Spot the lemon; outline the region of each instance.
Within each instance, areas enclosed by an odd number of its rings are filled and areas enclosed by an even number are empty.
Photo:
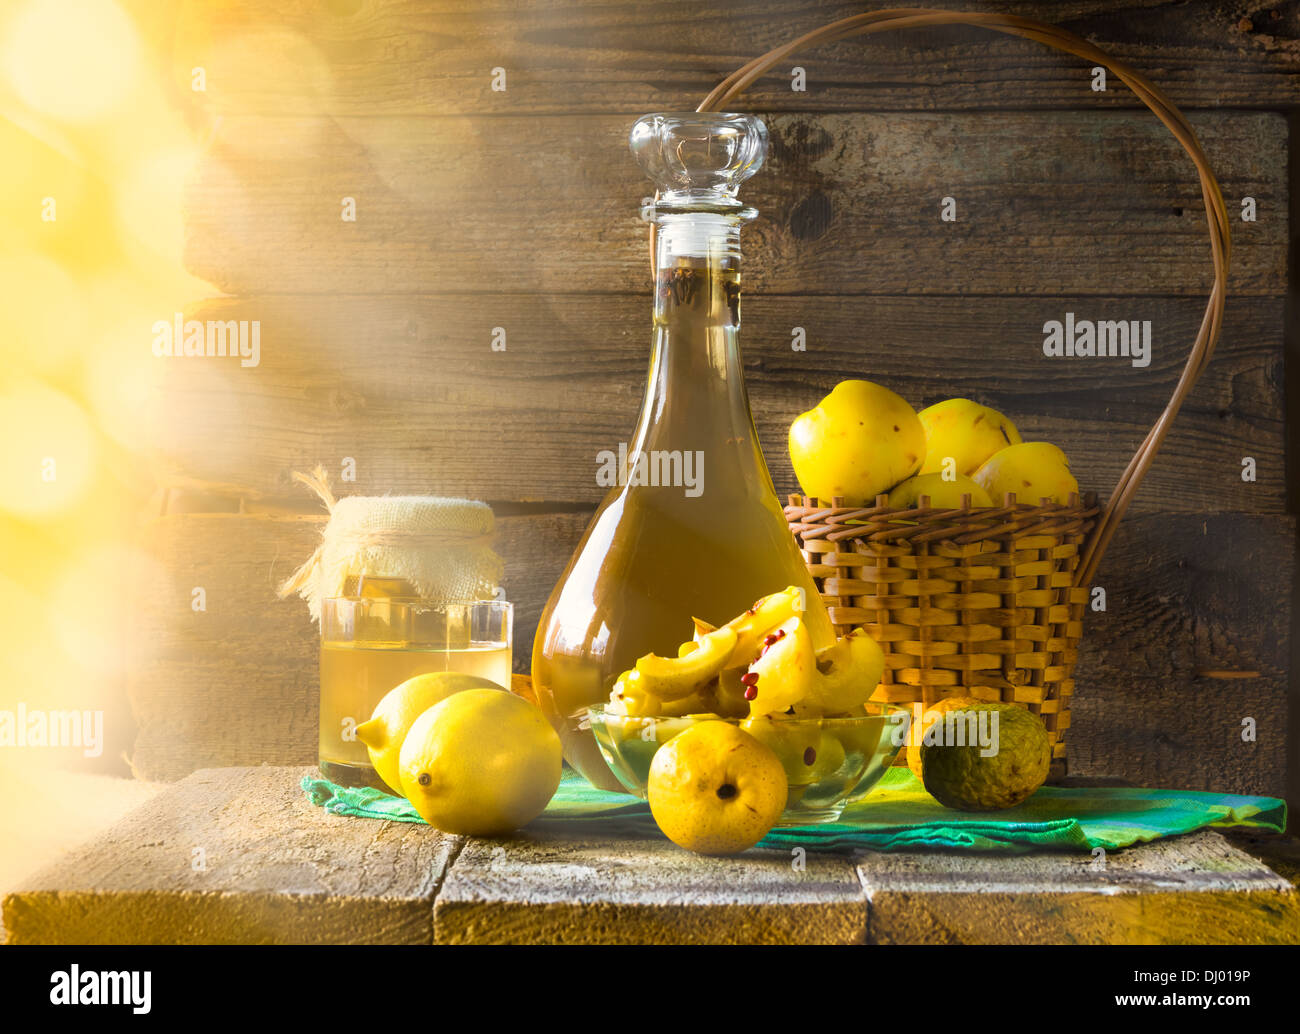
[[[451,695],[419,716],[406,735],[399,758],[401,784],[404,794],[426,822],[444,832],[475,836],[499,836],[522,826],[541,813],[557,789],[561,775],[562,751],[559,737],[538,708],[522,698],[496,689],[470,689]]]
[[[1051,752],[1049,736],[1040,719],[1024,708],[1002,703],[981,703],[950,712],[957,721],[968,715],[981,718],[988,712],[986,731],[992,732],[992,718],[997,717],[996,735],[989,747],[995,751],[986,757],[979,742],[959,744],[941,742],[923,743],[920,754],[924,785],[927,791],[946,807],[969,811],[990,811],[1012,807],[1029,798],[1045,781],[1049,771]]]
[[[372,765],[383,780],[395,793],[402,794],[399,772],[399,753],[404,739],[411,726],[422,713],[454,693],[477,688],[502,688],[484,678],[452,672],[438,672],[418,675],[400,684],[386,694],[377,705],[370,720],[359,725],[355,731],[358,739],[366,745]]]

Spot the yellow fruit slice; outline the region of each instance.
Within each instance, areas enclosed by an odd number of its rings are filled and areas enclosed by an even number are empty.
[[[794,585],[762,598],[744,613],[733,619],[725,627],[735,630],[737,637],[731,658],[725,663],[726,668],[745,667],[753,661],[760,651],[763,639],[774,630],[791,618],[802,614],[806,604],[803,591]],[[697,641],[701,638],[697,630]]]
[[[792,617],[768,635],[772,642],[764,644],[763,652],[750,666],[746,677],[751,682],[746,696],[750,702],[750,713],[756,715],[778,715],[799,707],[805,703],[818,675],[815,655],[808,630],[799,617]]]
[[[700,638],[695,649],[678,658],[665,658],[651,653],[637,660],[635,670],[640,677],[640,688],[642,692],[666,701],[689,695],[698,690],[721,670],[731,656],[738,637],[734,629],[725,626]]]
[[[866,631],[857,629],[838,639],[834,645],[818,654],[816,666],[819,675],[811,688],[809,704],[817,707],[825,715],[860,715],[862,708],[879,684],[886,662],[882,649]]]

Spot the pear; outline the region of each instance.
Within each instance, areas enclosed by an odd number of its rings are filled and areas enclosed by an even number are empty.
[[[662,714],[664,705],[660,698],[646,691],[639,674],[634,668],[621,674],[616,680],[611,690],[609,704],[606,709],[615,714],[630,716],[654,716]]]

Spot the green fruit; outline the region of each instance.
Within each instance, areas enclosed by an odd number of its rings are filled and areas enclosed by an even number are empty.
[[[1048,734],[1039,718],[1023,708],[1004,703],[979,703],[945,714],[945,732],[936,735],[935,742],[923,744],[919,753],[925,789],[944,806],[967,811],[989,811],[1014,807],[1030,797],[1046,780],[1050,765],[1051,749]],[[959,746],[948,732],[961,722],[965,732],[964,743]],[[996,752],[986,757],[981,752],[995,748]],[[978,733],[983,733],[986,746],[982,747]],[[971,735],[973,725],[977,735]]]

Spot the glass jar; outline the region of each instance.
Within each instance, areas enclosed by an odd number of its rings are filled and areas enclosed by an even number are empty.
[[[818,648],[830,645],[835,635],[774,491],[750,413],[740,353],[740,226],[757,214],[735,197],[740,183],[760,168],[768,138],[762,121],[750,114],[692,113],[643,116],[631,129],[631,149],[659,191],[652,213],[657,232],[652,355],[641,414],[630,443],[609,450],[619,455],[618,476],[545,607],[534,642],[532,664],[535,693],[564,742],[566,760],[598,787],[620,791],[584,721],[586,707],[606,700],[614,679],[647,652],[675,657],[678,644],[691,637],[693,616],[719,625],[742,613],[759,598],[793,585],[805,589],[805,620]]]
[[[356,726],[369,719],[382,696],[401,683],[423,673],[451,671],[486,678],[509,690],[511,681],[512,605],[504,601],[439,602],[400,592],[408,586],[397,580],[367,578],[357,594],[321,600],[319,767],[323,776],[342,786],[372,786],[391,793],[372,767],[367,749],[355,736]]]

